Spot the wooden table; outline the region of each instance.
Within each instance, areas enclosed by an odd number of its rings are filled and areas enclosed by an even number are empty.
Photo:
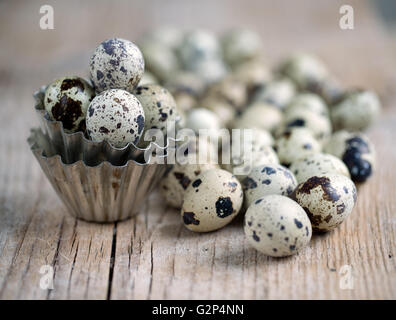
[[[52,2],[55,12],[55,30],[42,31],[39,27],[39,4],[35,2],[4,1],[0,3],[0,290],[0,299],[291,299],[381,299],[396,298],[395,246],[396,240],[396,160],[395,137],[396,133],[395,84],[396,57],[393,45],[372,8],[364,1],[348,1],[355,9],[355,30],[341,31],[338,26],[340,1],[307,1],[290,8],[290,2],[234,1],[157,1],[146,5],[144,1],[118,1],[114,7],[108,2]],[[115,34],[133,40],[148,27],[163,24],[177,24],[184,28],[206,27],[219,32],[233,26],[244,25],[258,31],[265,41],[269,63],[275,62],[292,50],[310,50],[320,55],[334,72],[347,85],[371,87],[378,91],[384,104],[383,117],[369,133],[376,146],[378,154],[378,168],[370,182],[360,186],[357,205],[349,219],[335,231],[321,236],[314,236],[309,247],[297,255],[282,259],[269,258],[253,250],[244,239],[240,218],[220,231],[206,234],[194,234],[183,228],[177,211],[164,207],[159,194],[153,193],[137,217],[121,223],[100,225],[75,220],[68,216],[32,155],[25,140],[31,127],[37,124],[33,110],[32,92],[41,85],[65,74],[86,75],[89,55],[98,42]],[[42,289],[39,284],[47,274],[46,265],[53,268],[53,289]],[[353,280],[345,288],[345,279]]]

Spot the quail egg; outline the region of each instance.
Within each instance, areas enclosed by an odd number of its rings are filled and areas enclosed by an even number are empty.
[[[292,197],[303,207],[311,221],[314,230],[323,232],[333,230],[342,223],[350,214],[356,202],[357,194],[356,188],[352,180],[343,175],[335,173],[327,173],[309,177],[306,181],[299,184]]]
[[[296,202],[285,196],[275,195],[267,195],[254,201],[249,207],[245,216],[244,230],[247,240],[254,248],[268,256],[277,257],[282,257],[292,255],[296,253],[308,245],[312,235],[312,228],[311,223],[303,209]]]
[[[284,130],[291,128],[300,127],[304,127],[310,129],[314,136],[318,141],[322,142],[326,141],[331,134],[332,130],[331,120],[328,117],[309,110],[305,110],[302,108],[294,108],[285,113],[284,117],[283,126]]]
[[[248,207],[256,200],[266,195],[276,194],[288,196],[292,193],[297,186],[297,180],[291,171],[280,165],[261,165],[253,168],[251,172],[241,181],[244,191],[246,207]]]
[[[47,87],[44,98],[44,106],[50,119],[62,122],[65,132],[70,133],[78,131],[85,131],[85,120],[88,107],[95,95],[93,88],[83,79],[75,76],[73,77],[64,77],[56,80]]]
[[[336,173],[344,175],[350,179],[349,171],[343,161],[336,157],[330,154],[316,153],[307,156],[292,163],[289,169],[293,172],[299,183],[306,181],[309,178],[321,174],[332,173]]]
[[[137,98],[128,92],[120,89],[112,89],[103,92],[95,97],[92,101],[88,109],[86,122],[87,128],[87,132],[93,142],[107,141],[115,147],[120,148],[124,147],[129,143],[137,144],[140,138],[144,128],[144,124],[145,120],[143,107]]]
[[[263,46],[260,36],[254,32],[250,30],[244,29],[235,29],[228,32],[223,36],[222,40],[222,44],[224,57],[227,63],[232,66],[236,66],[247,61],[251,60],[260,56],[262,52]]]
[[[96,91],[99,92],[110,89],[122,89],[130,91],[137,86],[144,73],[144,61],[142,53],[136,45],[130,41],[118,38],[112,38],[101,43],[95,50],[90,60],[90,70],[91,78],[94,84]]]
[[[220,57],[221,49],[218,41],[215,35],[205,30],[195,30],[186,33],[182,42],[179,48],[179,55],[184,65],[187,70],[197,69],[196,64],[206,60],[210,60],[214,59],[216,60]]]
[[[238,177],[241,181],[251,172],[252,168],[262,165],[269,164],[267,165],[275,164],[279,164],[279,160],[277,155],[271,146],[260,145],[259,147],[255,147],[253,144],[251,152],[244,150],[240,153],[232,151],[233,153],[231,159],[230,164],[223,163],[223,168],[231,172]]]
[[[298,108],[301,112],[305,111],[309,111],[325,117],[329,117],[329,113],[327,105],[321,97],[315,94],[311,93],[300,93],[293,98],[285,110],[286,113],[291,113]]]
[[[285,132],[276,140],[274,148],[277,152],[281,164],[288,166],[295,161],[303,157],[311,154],[321,152],[321,147],[320,143],[316,140],[312,133],[310,129],[299,127],[291,128]]]
[[[200,174],[191,182],[184,195],[184,199],[181,212],[182,219],[185,225],[189,230],[199,232],[206,232],[220,229],[232,221],[241,209],[243,201],[243,193],[242,188],[238,180],[230,173],[224,170],[218,169],[211,169]]]
[[[174,126],[177,116],[176,104],[172,96],[168,90],[157,84],[147,84],[149,85],[139,86],[132,92],[140,102],[144,110],[145,118],[145,131],[151,129],[159,129],[165,135],[169,126]]]
[[[215,113],[220,121],[220,127],[229,127],[234,119],[236,115],[236,111],[235,107],[226,101],[222,98],[217,96],[206,96],[199,102],[199,106],[205,108]]]
[[[287,76],[294,81],[297,86],[302,90],[317,86],[317,85],[325,80],[328,76],[328,71],[326,66],[316,57],[312,55],[303,53],[301,54],[297,54],[290,57],[285,62],[281,64],[280,71],[283,75]]]
[[[371,176],[375,167],[375,151],[373,146],[367,136],[362,133],[353,133],[342,130],[333,134],[328,142],[325,146],[324,151],[337,157],[345,163],[349,170],[352,180],[356,182],[364,182]]]
[[[233,74],[236,78],[243,82],[247,87],[249,94],[253,93],[258,87],[262,86],[270,81],[272,77],[272,74],[268,66],[258,59],[246,62],[238,66],[234,69]]]
[[[191,129],[198,133],[202,129],[208,129],[217,130],[221,128],[221,122],[217,115],[212,111],[205,108],[197,108],[191,110],[187,115],[186,123],[186,127]]]
[[[344,129],[352,131],[358,131],[366,129],[371,126],[378,117],[381,109],[381,105],[377,95],[373,92],[369,91],[360,90],[347,94],[346,97],[342,101],[331,109],[331,116],[333,124],[336,130]]]
[[[160,190],[165,199],[167,204],[175,208],[181,209],[182,204],[183,200],[185,191],[192,181],[200,174],[208,170],[213,169],[218,167],[214,164],[185,164],[183,165],[176,163],[172,168],[166,175],[162,180],[160,184]]]
[[[292,81],[286,78],[274,80],[265,85],[255,93],[253,97],[253,101],[262,101],[278,107],[278,108],[283,109],[289,104],[291,100],[294,96],[296,92],[296,88]]]
[[[267,103],[263,102],[256,102],[245,109],[241,116],[236,119],[234,123],[234,128],[260,128],[271,132],[275,130],[282,122],[283,116],[282,112],[276,107]]]
[[[158,81],[153,74],[147,71],[145,71],[138,85],[139,86],[150,84],[157,84],[158,82]]]
[[[146,64],[146,69],[156,76],[159,80],[166,81],[174,72],[180,68],[178,60],[176,54],[168,47],[157,42],[148,41],[143,43],[140,47]]]

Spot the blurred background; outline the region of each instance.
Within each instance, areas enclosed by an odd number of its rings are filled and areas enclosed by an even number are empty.
[[[0,1],[0,83],[4,86],[13,82],[25,83],[32,89],[49,82],[54,78],[68,74],[87,75],[89,57],[97,44],[107,38],[116,36],[135,41],[147,30],[165,25],[187,30],[198,28],[208,29],[219,34],[231,28],[238,27],[250,28],[262,37],[265,53],[269,63],[274,63],[293,51],[309,51],[316,54],[326,62],[335,75],[347,85],[372,87],[384,96],[391,89],[393,81],[393,70],[389,70],[389,61],[396,59],[392,37],[395,26],[396,2],[391,0],[371,1],[347,1],[354,9],[354,30],[340,30],[339,25],[340,14],[338,9],[346,2],[337,0],[297,1],[267,1],[257,0],[239,1],[225,0],[209,1],[154,0],[110,1],[99,0],[83,1]],[[54,9],[54,30],[41,30],[39,24],[42,14],[39,12],[41,5],[50,4]]]

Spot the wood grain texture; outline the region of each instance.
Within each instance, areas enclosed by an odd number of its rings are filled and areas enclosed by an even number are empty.
[[[161,1],[153,1],[147,6],[141,1],[119,1],[114,11],[108,2],[92,1],[80,5],[54,1],[55,17],[55,30],[43,31],[38,28],[38,4],[13,1],[0,3],[0,143],[0,299],[318,299],[396,299],[396,199],[396,150],[394,146],[396,127],[395,53],[388,36],[365,1],[350,1],[355,9],[356,30],[348,33],[338,29],[338,9],[342,2],[328,1],[303,2],[291,10],[286,1],[264,3],[258,0],[249,2],[201,1],[198,9],[196,2],[167,1],[166,7]],[[157,192],[152,194],[137,217],[117,224],[91,224],[70,218],[44,176],[25,142],[29,129],[37,123],[34,118],[32,92],[41,85],[62,74],[86,75],[88,56],[97,43],[113,34],[133,39],[152,24],[158,25],[172,23],[187,27],[205,27],[220,31],[233,26],[244,25],[257,29],[267,43],[269,61],[274,62],[289,52],[290,48],[311,50],[319,54],[346,84],[376,88],[385,104],[383,116],[369,134],[375,144],[378,155],[378,166],[373,178],[359,187],[357,206],[346,222],[333,232],[313,238],[309,247],[293,257],[278,259],[266,257],[249,246],[243,235],[241,216],[221,231],[205,234],[194,234],[182,226],[178,212],[163,206],[163,201]],[[40,289],[40,268],[44,265],[53,266],[53,290]],[[344,265],[352,266],[353,290],[340,289],[341,271]]]

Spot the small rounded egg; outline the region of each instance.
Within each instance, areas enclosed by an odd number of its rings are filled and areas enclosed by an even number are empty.
[[[300,127],[291,128],[285,132],[276,140],[275,145],[275,149],[278,155],[280,162],[284,165],[288,166],[295,161],[303,157],[311,154],[321,152],[321,146],[312,133],[312,131],[306,128]]]
[[[217,115],[212,111],[205,108],[196,108],[188,112],[186,122],[186,127],[191,129],[198,133],[200,129],[210,129],[217,130],[221,128],[221,122]]]
[[[327,117],[329,116],[329,111],[327,106],[323,99],[319,96],[313,93],[300,93],[294,97],[284,111],[287,113],[293,112],[296,109],[301,109],[301,111],[308,111],[313,112],[319,115]]]
[[[313,111],[307,110],[302,109],[304,108],[294,108],[285,113],[283,123],[283,128],[288,129],[290,128],[301,127],[309,128],[314,135],[316,139],[321,142],[325,141],[330,136],[332,131],[332,127],[331,122],[328,116],[319,114]]]
[[[91,78],[94,84],[96,91],[99,92],[110,89],[121,89],[130,91],[139,84],[144,72],[144,61],[143,56],[139,48],[132,42],[124,39],[116,38],[112,38],[101,43],[95,50],[90,59],[90,70]]]
[[[306,181],[309,178],[316,175],[330,173],[336,173],[344,175],[350,179],[349,171],[343,161],[336,157],[330,154],[316,153],[307,156],[292,163],[289,169],[293,172],[299,183]]]
[[[62,122],[65,132],[70,133],[81,131],[85,131],[85,123],[86,113],[90,103],[95,95],[93,88],[84,79],[74,76],[72,77],[64,77],[56,80],[47,87],[44,98],[44,106],[50,119]]]
[[[205,30],[201,30],[197,29],[186,33],[183,40],[180,45],[178,49],[180,58],[184,65],[186,70],[196,69],[196,64],[204,60],[210,60],[219,58],[221,51],[220,45],[218,40],[214,34],[210,32]]]
[[[240,64],[258,57],[262,54],[263,45],[260,36],[254,32],[250,30],[246,29],[233,29],[225,34],[222,39],[223,54],[226,62],[232,66],[236,66]]]
[[[292,56],[287,59],[281,64],[280,71],[283,75],[287,76],[294,81],[300,90],[308,89],[311,87],[317,86],[317,84],[321,82],[328,77],[328,71],[326,66],[316,57],[310,54],[300,53]]]
[[[272,81],[265,85],[255,93],[253,97],[253,101],[262,101],[278,107],[278,108],[283,109],[287,106],[295,95],[296,94],[296,90],[295,86],[292,81],[286,78],[277,79]]]
[[[103,92],[95,97],[92,101],[88,109],[86,122],[88,134],[93,142],[107,141],[115,147],[120,148],[124,147],[129,143],[137,144],[144,129],[144,124],[145,120],[143,107],[137,98],[128,92],[120,89],[112,89]]]
[[[292,197],[304,208],[310,219],[314,230],[322,232],[329,231],[340,225],[350,214],[355,204],[357,196],[356,188],[352,180],[343,175],[335,173],[327,173],[311,177],[299,184]]]
[[[193,180],[187,189],[184,195],[184,199],[181,212],[181,216],[185,226],[191,231],[202,232],[207,232],[219,229],[223,227],[232,221],[241,209],[243,201],[243,193],[242,188],[238,180],[230,173],[224,170],[218,169],[212,169],[202,173]]]
[[[268,165],[255,166],[252,170],[241,182],[243,187],[246,206],[248,207],[256,200],[266,195],[276,194],[288,196],[294,191],[297,186],[297,180],[291,171],[280,165]]]
[[[276,107],[265,102],[256,102],[246,108],[242,114],[235,120],[234,125],[235,128],[260,128],[271,132],[275,130],[282,122],[283,116],[282,112]]]
[[[169,126],[174,126],[177,116],[176,102],[168,90],[157,84],[147,84],[136,88],[133,93],[140,102],[144,110],[145,118],[145,131],[151,129],[160,129],[165,135]]]
[[[267,83],[269,83],[272,78],[272,74],[269,67],[264,63],[258,59],[257,59],[242,63],[236,67],[233,72],[234,77],[235,77],[241,81],[247,86],[249,94],[255,91],[258,87],[262,86]]]
[[[302,207],[291,199],[285,196],[275,195],[267,195],[254,201],[248,208],[245,216],[244,229],[245,235],[249,243],[257,250],[269,256],[276,257],[283,257],[295,254],[306,246],[310,241],[312,234],[312,228],[311,223]]]
[[[325,146],[324,151],[337,157],[345,163],[349,170],[352,180],[356,182],[365,182],[372,174],[375,167],[375,151],[373,145],[365,134],[358,132],[349,132],[342,130],[333,134]]]
[[[166,175],[162,180],[160,184],[160,190],[165,199],[167,204],[175,208],[181,209],[182,204],[183,200],[185,191],[192,181],[200,174],[206,171],[218,167],[214,164],[186,164],[182,165],[177,162]]]
[[[378,117],[381,109],[381,104],[377,95],[373,91],[358,90],[345,95],[347,96],[339,103],[332,107],[331,112],[331,119],[336,130],[343,129],[353,131],[358,131],[366,129],[371,126]]]

